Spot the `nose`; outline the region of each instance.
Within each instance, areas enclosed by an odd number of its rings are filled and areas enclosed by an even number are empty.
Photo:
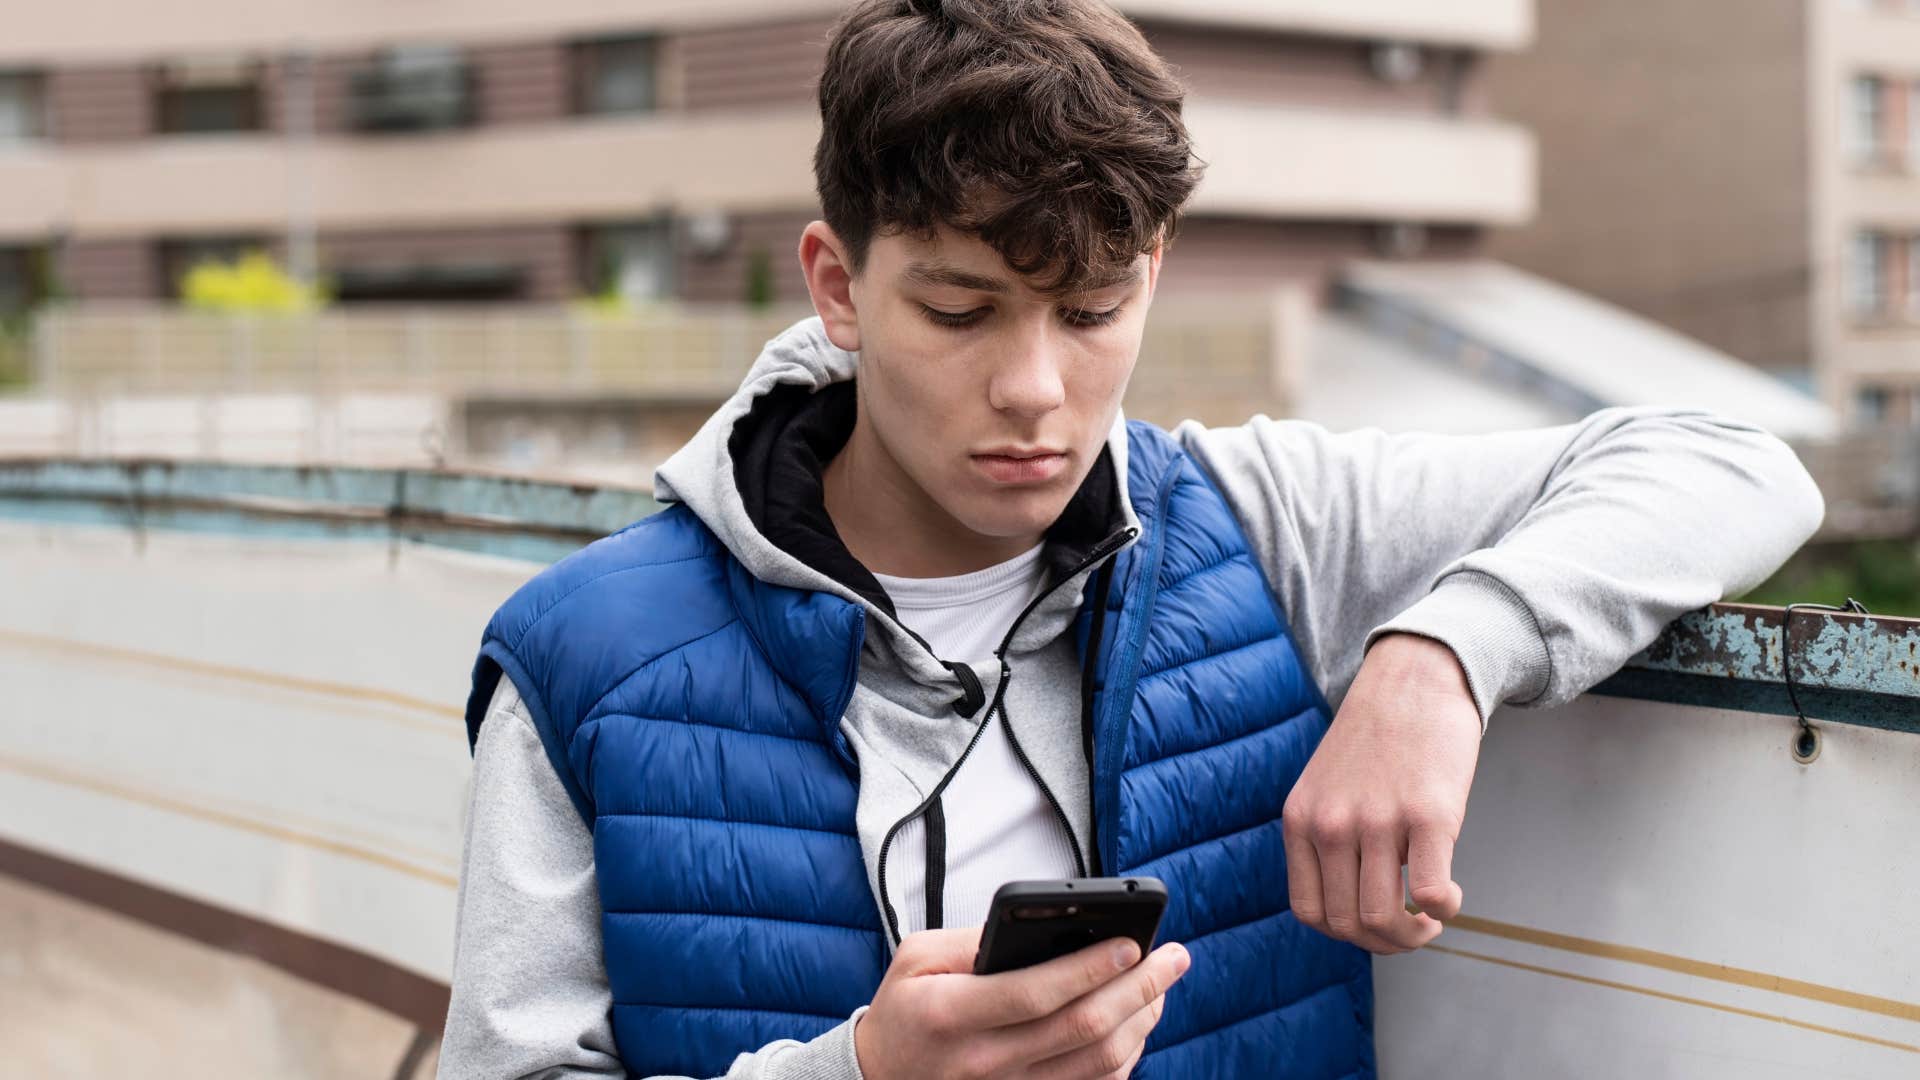
[[[1060,343],[1045,328],[1019,336],[1003,357],[989,384],[989,401],[994,409],[1026,418],[1037,418],[1058,409],[1065,401],[1064,372],[1066,357]]]

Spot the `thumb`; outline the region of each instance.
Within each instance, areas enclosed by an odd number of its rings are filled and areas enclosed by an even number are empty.
[[[980,941],[981,927],[968,928],[948,928],[916,932],[903,939],[896,953],[894,965],[900,975],[907,976],[948,973],[972,973]]]

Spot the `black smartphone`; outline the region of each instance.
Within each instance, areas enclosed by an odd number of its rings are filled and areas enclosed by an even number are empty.
[[[1008,882],[997,890],[990,906],[974,968],[975,974],[990,974],[1028,967],[1076,951],[1097,942],[1123,937],[1137,941],[1143,958],[1150,950],[1169,897],[1164,882],[1152,877],[1100,878]]]

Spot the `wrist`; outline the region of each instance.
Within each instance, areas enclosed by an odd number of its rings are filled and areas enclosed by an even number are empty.
[[[1480,572],[1465,570],[1446,575],[1433,590],[1399,615],[1371,631],[1370,641],[1401,633],[1427,637],[1453,650],[1464,673],[1484,726],[1493,709],[1504,703],[1527,704],[1540,700],[1552,683],[1552,661],[1541,629],[1530,610],[1511,589],[1497,579]]]
[[[863,1023],[870,1010],[870,1005],[856,1011],[852,1018],[851,1039],[855,1069],[862,1080],[879,1080],[878,1075],[872,1068],[874,1058],[873,1053],[867,1044],[871,1034],[868,1026]]]
[[[1406,677],[1416,678],[1426,685],[1442,685],[1454,687],[1471,699],[1470,687],[1463,664],[1450,646],[1440,640],[1411,632],[1390,631],[1376,638],[1366,651],[1365,662],[1379,666]]]

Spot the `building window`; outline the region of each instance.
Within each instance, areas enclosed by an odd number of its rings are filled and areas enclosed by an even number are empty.
[[[24,72],[0,72],[0,143],[40,138],[45,134],[45,112],[41,81],[38,75]]]
[[[1849,310],[1857,317],[1872,317],[1886,314],[1888,299],[1888,276],[1890,268],[1890,238],[1878,232],[1863,231],[1856,234],[1852,242],[1847,280]]]
[[[1907,319],[1920,320],[1920,234],[1906,236],[1903,241],[1904,255],[1904,279],[1903,286],[1904,296],[1901,300],[1902,309]]]
[[[627,37],[586,42],[577,47],[578,111],[588,114],[615,114],[653,111],[657,106],[657,43],[653,37]]]
[[[629,305],[634,306],[670,297],[674,290],[673,251],[670,222],[662,220],[616,224],[590,228],[586,235],[586,281],[595,296],[616,295]]]
[[[1875,426],[1886,422],[1890,397],[1888,390],[1884,386],[1868,385],[1860,387],[1856,392],[1855,409],[1857,421],[1864,426]]]
[[[160,130],[165,133],[209,133],[258,131],[263,125],[259,65],[239,58],[215,58],[167,64],[160,73],[157,111]]]
[[[17,315],[31,306],[36,299],[35,260],[33,250],[22,247],[0,247],[0,319]]]
[[[1885,80],[1873,75],[1860,75],[1853,80],[1851,91],[1849,135],[1851,144],[1850,152],[1855,163],[1861,165],[1873,165],[1881,162],[1885,149]]]
[[[427,131],[464,127],[473,121],[472,77],[465,56],[456,46],[416,45],[389,49],[381,54],[372,67],[354,74],[351,87],[353,127],[362,131]]]

